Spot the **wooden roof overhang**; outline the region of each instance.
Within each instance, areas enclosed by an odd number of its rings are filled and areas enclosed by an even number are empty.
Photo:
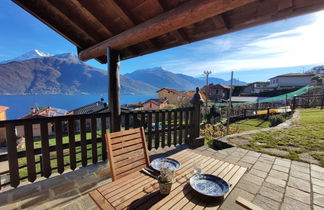
[[[262,24],[324,9],[324,0],[12,0],[17,4],[73,43],[77,48],[80,59],[84,61],[94,58],[102,63],[107,63],[106,48],[110,47],[119,51],[122,60],[170,48],[243,29]]]

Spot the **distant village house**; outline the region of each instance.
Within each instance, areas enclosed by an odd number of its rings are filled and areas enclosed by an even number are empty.
[[[221,84],[215,84],[217,85],[211,84],[207,85],[209,86],[204,86],[202,89],[202,91],[207,93],[208,99],[214,102],[220,102],[223,100],[227,100],[229,97],[230,90],[230,86]]]
[[[28,114],[20,118],[21,119],[26,119],[45,118],[50,117],[61,116],[66,115],[67,112],[68,111],[63,109],[51,107],[44,108],[36,107],[32,107],[31,109],[31,113]],[[34,124],[32,125],[33,131],[33,136],[36,137],[41,136],[41,132],[40,125],[38,124]],[[24,126],[16,126],[16,133],[17,137],[20,137],[25,136],[24,131]],[[50,123],[48,123],[48,133],[49,135],[53,135],[55,134],[55,130],[53,125]]]
[[[290,74],[285,74],[276,76],[272,78],[270,78],[270,83],[268,87],[279,89],[286,89],[299,87],[303,87],[311,84],[311,81],[314,76],[314,74],[306,73],[288,73]]]
[[[270,91],[274,89],[270,87],[268,87],[270,83],[271,82],[252,82],[254,83],[247,84],[245,88],[243,89],[242,93],[243,95],[256,94],[263,92]]]
[[[162,109],[166,108],[169,104],[169,103],[168,99],[151,99],[147,100],[147,101],[143,103],[143,109],[146,110],[155,110]]]
[[[164,88],[157,91],[159,100],[160,99],[166,99],[168,100],[168,104],[172,104],[178,106],[186,106],[191,102],[189,102],[195,93],[195,91],[179,91],[174,89],[168,88]],[[205,95],[204,91],[200,91],[200,93],[204,101],[206,100],[206,93]]]
[[[6,106],[0,106],[0,121],[3,121],[7,119],[6,115],[6,111],[10,108]],[[6,141],[6,139],[5,128],[1,127],[3,128],[0,128],[0,146],[4,146]]]

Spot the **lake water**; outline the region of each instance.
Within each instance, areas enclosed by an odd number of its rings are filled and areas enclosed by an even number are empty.
[[[0,105],[7,106],[10,108],[7,111],[7,119],[16,119],[21,117],[29,113],[30,113],[30,109],[36,105],[48,107],[54,107],[63,109],[68,110],[72,110],[85,105],[93,103],[100,100],[101,97],[107,102],[108,96],[98,95],[0,95]],[[158,95],[121,95],[120,102],[121,100],[121,104],[135,103],[139,102],[143,102],[151,98],[156,98]]]

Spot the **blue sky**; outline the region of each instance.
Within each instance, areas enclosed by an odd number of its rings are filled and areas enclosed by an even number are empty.
[[[139,69],[161,66],[175,73],[182,73],[194,76],[202,76],[203,70],[209,70],[213,72],[212,76],[223,78],[228,80],[230,77],[230,71],[234,70],[234,77],[247,82],[262,81],[276,75],[291,72],[301,72],[315,65],[324,64],[324,55],[323,51],[324,47],[324,11],[312,14],[289,19],[260,26],[217,37],[183,46],[127,60],[121,62],[121,73],[124,74]],[[76,53],[75,46],[15,4],[8,0],[2,0],[0,7],[0,22],[1,26],[0,33],[0,60],[13,58],[33,49],[38,49],[47,53],[56,54],[69,52]],[[106,69],[106,65],[102,65],[94,60],[89,60],[88,64],[102,69]]]

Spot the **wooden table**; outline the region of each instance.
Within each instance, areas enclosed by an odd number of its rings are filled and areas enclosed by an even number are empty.
[[[246,171],[247,168],[210,157],[204,156],[190,150],[191,149],[186,149],[169,157],[176,159],[181,163],[181,167],[177,172],[176,181],[172,186],[172,190],[170,194],[166,196],[161,195],[159,192],[159,186],[156,180],[140,172],[137,172],[100,187],[90,192],[90,195],[101,209],[137,209],[181,209],[209,209],[207,208],[217,209],[229,193],[222,198],[218,199],[212,198],[208,198],[199,194],[193,190],[188,182],[188,178],[190,178],[190,174],[193,170],[193,164],[198,161],[203,162],[203,166],[202,173],[217,175],[232,184],[230,190],[232,190]]]

